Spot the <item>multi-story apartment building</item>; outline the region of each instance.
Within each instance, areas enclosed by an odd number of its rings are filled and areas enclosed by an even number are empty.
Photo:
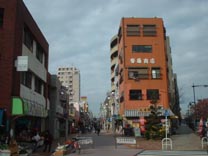
[[[166,41],[166,31],[163,22],[162,18],[122,18],[119,29],[118,34],[118,40],[117,45],[112,40],[110,45],[115,45],[110,49],[114,52],[111,54],[111,58],[112,64],[114,63],[113,57],[118,51],[118,69],[119,81],[118,85],[119,91],[119,114],[126,118],[131,122],[137,122],[138,117],[148,116],[150,112],[149,109],[152,100],[157,100],[157,105],[164,109],[170,109],[170,91],[174,89],[172,84],[170,89],[171,76],[172,70],[171,66],[172,61],[169,60],[171,55],[170,54],[168,58],[167,50],[167,46],[170,43]],[[114,83],[114,75],[111,75],[111,82]],[[111,66],[111,73],[113,73],[114,65]],[[114,47],[116,47],[116,52],[113,51]],[[115,88],[112,84],[112,90]]]
[[[59,68],[58,69],[58,77],[64,87],[65,86],[67,88],[69,96],[69,102],[79,102],[80,100],[80,72],[77,68],[73,67],[61,67]]]
[[[118,72],[119,68],[118,55],[118,37],[116,34],[111,40],[110,46],[111,58],[111,93],[108,93],[108,98],[112,99],[111,100],[110,104],[112,108],[112,115],[117,116],[119,111],[119,77]]]
[[[77,68],[73,67],[59,67],[58,70],[58,75],[57,73],[59,80],[60,80],[62,85],[66,87],[67,92],[69,99],[68,98],[69,104],[69,115],[74,121],[70,126],[71,128],[75,127],[79,119],[79,115],[80,109],[79,111],[80,105],[79,107],[80,97],[80,72]],[[74,131],[72,130],[71,130],[69,131]]]
[[[26,138],[28,134],[21,135],[20,132],[36,129],[40,130],[40,131],[45,129],[45,119],[48,114],[49,105],[48,92],[48,43],[41,31],[28,10],[22,0],[14,0],[10,1],[6,0],[1,0],[0,3],[0,69],[0,109],[5,111],[8,122],[4,124],[9,123],[6,127],[12,126],[12,128],[15,128],[16,137],[22,137]]]
[[[168,86],[169,92],[169,98],[170,108],[173,112],[176,115],[180,118],[181,118],[180,107],[179,98],[179,94],[177,82],[177,77],[175,73],[173,73],[172,62],[171,49],[170,44],[170,40],[168,36],[166,36],[166,50],[167,58],[168,72],[169,88]]]

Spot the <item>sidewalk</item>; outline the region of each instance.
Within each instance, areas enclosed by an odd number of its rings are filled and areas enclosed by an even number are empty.
[[[116,149],[115,150],[115,146],[110,146],[112,147],[105,147],[93,149],[83,149],[80,154],[76,153],[70,154],[66,156],[77,156],[81,155],[88,156],[134,156],[141,152],[143,150],[139,149],[135,149],[129,148],[125,146],[120,146]]]
[[[56,150],[56,148],[58,145],[58,143],[63,144],[66,140],[66,138],[65,137],[61,137],[61,138],[53,140],[53,142],[51,148],[51,152],[43,152],[43,147],[38,148],[36,151],[37,152],[32,153],[31,156],[51,156],[52,153],[55,148]],[[78,134],[70,134],[68,138],[69,139],[74,137]]]
[[[201,147],[201,138],[191,129],[187,126],[188,125],[183,124],[177,129],[176,134],[176,135],[171,136],[171,138],[173,142],[173,150],[202,150]]]

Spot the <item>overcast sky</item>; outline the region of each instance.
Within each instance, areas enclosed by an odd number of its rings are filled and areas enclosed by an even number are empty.
[[[208,1],[206,0],[118,0],[33,0],[23,0],[49,43],[49,72],[56,75],[58,67],[63,66],[75,66],[80,70],[81,76],[81,96],[87,96],[90,108],[93,112],[97,114],[99,110],[100,103],[103,102],[106,96],[106,92],[110,90],[110,40],[118,31],[119,24],[122,17],[158,17],[163,18],[166,29],[166,33],[170,38],[170,43],[172,51],[173,67],[174,72],[177,74],[179,91],[182,96],[181,102],[181,106],[184,112],[189,102],[193,101],[193,83],[196,85],[208,85],[208,47]],[[196,99],[208,98],[208,88],[202,87],[195,87]]]

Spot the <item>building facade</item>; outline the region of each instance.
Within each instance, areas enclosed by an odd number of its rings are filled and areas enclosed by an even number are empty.
[[[15,128],[16,137],[20,137],[21,132],[25,130],[30,130],[37,129],[41,131],[47,127],[45,120],[48,115],[49,106],[50,106],[48,95],[48,48],[49,46],[47,41],[22,0],[14,0],[10,1],[6,0],[1,0],[0,3],[0,69],[0,108],[5,111],[7,119],[7,131],[11,125],[14,130]]]
[[[77,126],[78,128],[78,123],[80,116],[80,79],[80,72],[77,68],[73,67],[59,67],[58,70],[58,75],[57,73],[58,78],[60,81],[62,85],[62,86],[66,87],[67,92],[68,96],[69,114],[69,118],[73,120],[70,124],[69,126],[70,128],[70,132],[74,133]]]
[[[174,85],[170,85],[172,77],[172,59],[170,62],[171,55],[168,56],[167,46],[169,43],[166,39],[166,31],[163,22],[162,18],[122,18],[119,28],[118,33],[117,52],[118,50],[118,74],[119,80],[118,84],[119,96],[119,114],[128,119],[130,123],[134,124],[138,122],[138,118],[146,116],[150,114],[149,108],[152,100],[156,100],[158,105],[164,110],[170,109],[170,98],[171,90],[174,90]],[[115,81],[114,74],[111,77],[111,82]],[[112,58],[113,54],[111,54],[111,60],[113,64]],[[111,65],[111,74],[113,67],[115,67]],[[116,87],[112,87],[113,90]],[[116,42],[114,45],[116,46]]]
[[[68,91],[69,97],[69,102],[79,102],[80,100],[80,72],[77,68],[73,67],[62,67],[58,68],[58,74],[57,74],[60,81],[61,81],[62,85],[66,87]]]
[[[116,34],[111,40],[110,44],[111,60],[111,93],[108,93],[107,97],[111,99],[110,106],[111,104],[113,111],[112,109],[112,114],[117,117],[119,113],[119,77],[118,73],[119,69],[118,54],[118,37]]]
[[[56,139],[60,137],[66,137],[67,139],[69,132],[69,113],[68,96],[67,91],[65,87],[61,85],[61,83],[57,77],[56,75],[51,75],[50,78],[50,104],[49,121],[51,129],[52,130],[51,133],[52,134],[54,139]]]

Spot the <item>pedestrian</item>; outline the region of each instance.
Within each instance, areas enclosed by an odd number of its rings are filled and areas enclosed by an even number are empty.
[[[32,139],[34,142],[34,147],[33,152],[35,152],[39,145],[39,142],[41,138],[37,130],[36,134],[32,137]]]
[[[45,133],[44,138],[44,148],[43,152],[46,152],[48,148],[48,152],[52,151],[51,150],[51,146],[53,141],[53,138],[48,129]]]
[[[101,126],[99,123],[97,126],[97,134],[99,137]]]

